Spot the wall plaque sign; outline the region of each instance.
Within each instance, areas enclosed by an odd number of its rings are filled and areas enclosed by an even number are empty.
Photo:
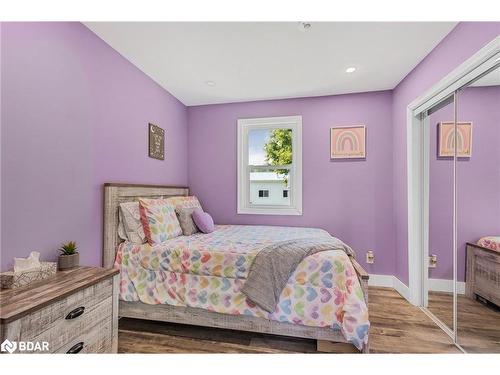
[[[149,157],[161,160],[164,160],[164,150],[165,146],[164,141],[165,130],[153,124],[149,123]]]

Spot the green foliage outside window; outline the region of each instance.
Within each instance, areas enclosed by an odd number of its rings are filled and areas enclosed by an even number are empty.
[[[292,129],[273,129],[271,133],[269,140],[264,146],[264,150],[266,154],[266,162],[272,165],[288,165],[292,163]],[[285,183],[288,183],[289,170],[285,169],[279,169],[275,171],[279,175],[284,177]]]

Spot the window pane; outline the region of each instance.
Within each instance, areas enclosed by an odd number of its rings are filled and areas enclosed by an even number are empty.
[[[261,198],[268,198],[269,196],[269,190],[258,190],[258,197]]]
[[[249,165],[261,166],[270,165],[290,165],[292,162],[292,129],[254,129],[249,131],[248,136],[248,155]]]
[[[238,214],[302,215],[302,196],[301,192],[302,178],[301,148],[302,134],[302,116],[284,116],[283,117],[257,118],[238,119],[238,182]]]
[[[288,170],[284,170],[285,173],[281,173],[282,169],[264,168],[266,169],[256,168],[250,168],[249,185],[250,183],[250,203],[253,205],[268,205],[289,206],[291,202],[290,200],[291,192],[289,191],[290,187],[289,177],[290,171]],[[288,194],[284,194],[285,190]]]

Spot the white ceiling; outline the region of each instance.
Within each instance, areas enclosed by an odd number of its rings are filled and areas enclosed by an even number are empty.
[[[84,24],[155,81],[188,106],[206,104],[351,93],[392,89],[457,25],[453,22],[365,23],[339,22],[311,23],[312,27],[307,31],[301,31],[298,23],[290,22],[252,23],[192,22],[188,23],[170,22],[89,22]],[[357,68],[356,72],[349,74],[345,73],[345,69],[352,66]],[[215,86],[207,86],[206,81],[215,81]]]

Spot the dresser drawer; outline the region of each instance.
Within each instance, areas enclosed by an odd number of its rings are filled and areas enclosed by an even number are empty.
[[[119,277],[118,270],[93,267],[78,267],[73,269],[57,272],[55,276],[42,282],[14,290],[0,290],[0,343],[9,340],[16,353],[62,353],[71,352],[94,353],[117,352],[118,324],[118,289]]]
[[[110,316],[107,319],[103,320],[96,325],[85,330],[75,337],[57,349],[55,350],[51,350],[52,353],[75,353],[73,354],[82,353],[110,353],[112,350],[112,320]]]
[[[30,340],[37,342],[49,342],[49,351],[53,352],[58,349],[84,336],[90,331],[97,327],[106,326],[108,322],[112,319],[112,297],[110,296],[96,305],[90,306],[83,314],[73,319],[67,319],[57,320],[52,326]]]
[[[107,317],[111,317],[112,302],[111,298],[113,285],[111,279],[106,279],[101,282],[79,291],[67,297],[47,306],[19,319],[19,328],[20,336],[18,340],[23,341],[32,341],[44,337],[50,337],[59,330],[62,335],[64,329],[68,335],[70,331],[79,329],[100,316],[100,314]],[[52,347],[51,339],[43,341],[49,341],[49,345]]]

